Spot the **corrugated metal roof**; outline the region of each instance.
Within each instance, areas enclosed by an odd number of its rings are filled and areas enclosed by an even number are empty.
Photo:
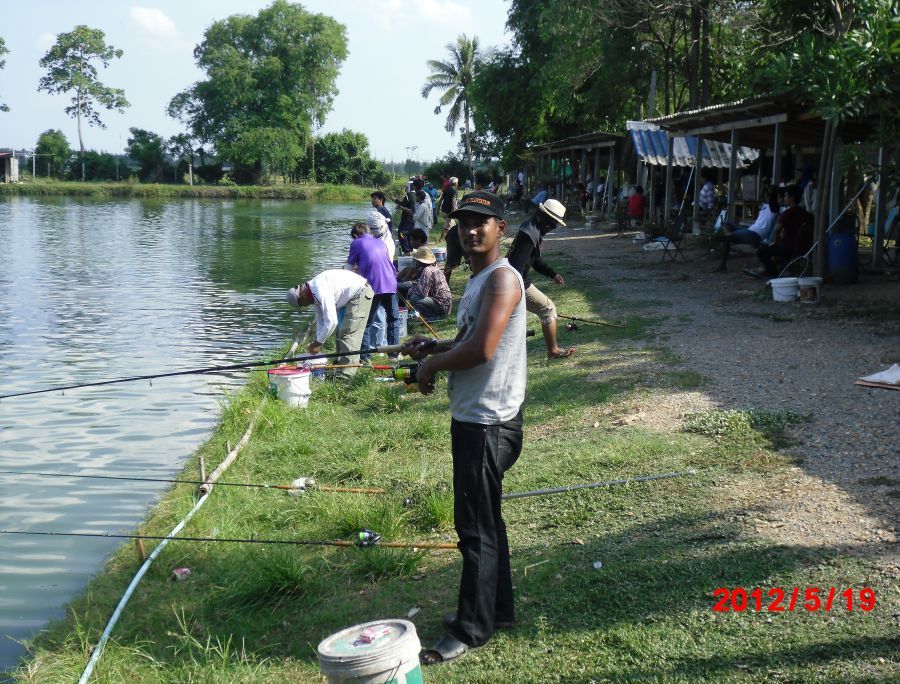
[[[667,165],[668,149],[668,134],[655,124],[644,121],[627,121],[626,126],[629,131],[637,153],[645,163],[662,166]],[[703,165],[709,167],[730,168],[731,144],[713,140],[703,139]],[[674,137],[673,152],[673,166],[690,167],[694,166],[697,153],[697,136],[692,136]],[[759,156],[758,150],[746,147],[739,147],[737,156],[738,166],[742,168],[747,166]]]

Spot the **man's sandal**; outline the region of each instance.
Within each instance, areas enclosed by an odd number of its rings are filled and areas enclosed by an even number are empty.
[[[445,633],[441,638],[434,646],[429,649],[424,650],[420,655],[420,661],[422,665],[444,664],[457,659],[466,653],[470,648],[468,645]]]
[[[573,355],[576,351],[576,347],[568,347],[554,353],[548,353],[548,359],[564,359],[569,357]]]

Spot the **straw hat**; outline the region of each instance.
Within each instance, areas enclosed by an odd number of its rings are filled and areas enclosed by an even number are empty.
[[[537,206],[541,211],[556,221],[561,226],[565,227],[565,222],[563,221],[566,211],[565,207],[558,201],[554,199],[549,199]]]
[[[426,247],[421,247],[413,252],[412,257],[414,260],[429,265],[436,263],[436,258],[431,250]]]

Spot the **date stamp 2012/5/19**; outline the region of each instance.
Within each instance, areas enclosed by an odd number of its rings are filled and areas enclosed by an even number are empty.
[[[717,600],[712,607],[713,612],[743,612],[747,610],[758,612],[791,612],[802,609],[808,612],[842,610],[849,612],[856,610],[867,612],[873,610],[876,604],[875,591],[869,587],[840,589],[833,587],[754,588],[749,590],[742,587],[719,587],[711,593]]]

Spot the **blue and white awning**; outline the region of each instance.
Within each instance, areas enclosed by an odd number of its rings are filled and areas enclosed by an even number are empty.
[[[645,163],[662,166],[667,165],[668,149],[668,134],[654,124],[641,121],[629,121],[625,124],[635,146],[636,153]],[[727,143],[704,139],[703,144],[703,166],[707,167],[730,168],[731,145]],[[697,136],[692,136],[674,137],[673,152],[673,166],[694,167],[697,153]],[[758,150],[742,146],[737,149],[737,164],[740,169],[746,167],[759,156]]]

